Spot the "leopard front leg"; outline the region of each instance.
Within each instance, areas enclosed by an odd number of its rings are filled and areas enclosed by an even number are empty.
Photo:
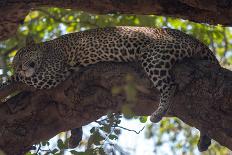
[[[10,77],[5,81],[6,82],[0,83],[0,103],[2,99],[3,102],[4,99],[12,93],[16,91],[17,91],[14,84],[18,83],[19,81],[20,83],[18,76],[16,75],[14,75]]]

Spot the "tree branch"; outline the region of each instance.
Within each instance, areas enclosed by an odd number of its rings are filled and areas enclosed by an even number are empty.
[[[3,40],[12,36],[16,33],[19,24],[23,23],[25,16],[33,9],[35,10],[43,6],[50,7],[55,7],[68,8],[75,9],[92,13],[103,14],[115,13],[130,14],[142,14],[146,15],[151,14],[156,15],[176,17],[178,18],[187,19],[195,22],[213,24],[221,24],[227,26],[232,26],[232,1],[230,0],[216,1],[218,0],[152,0],[89,0],[75,0],[77,1],[69,0],[32,0],[6,0],[0,4],[0,40]]]
[[[159,102],[159,94],[157,90],[153,88],[151,83],[140,67],[134,63],[127,64],[121,63],[100,63],[90,66],[75,74],[69,79],[53,90],[44,90],[33,92],[25,92],[15,96],[0,106],[0,148],[9,154],[14,154],[21,153],[28,149],[31,145],[50,138],[63,131],[82,126],[94,121],[104,115],[106,115],[109,110],[113,112],[119,112],[124,105],[128,103],[124,91],[117,94],[111,94],[112,87],[124,87],[126,83],[125,76],[130,73],[133,77],[138,89],[136,102],[132,103],[132,109],[136,115],[149,115],[156,109]],[[171,108],[169,112],[169,116],[176,116],[188,124],[197,128],[206,133],[221,144],[232,149],[232,92],[232,72],[228,70],[221,68],[204,61],[189,61],[176,66],[173,70],[173,74],[179,86]]]

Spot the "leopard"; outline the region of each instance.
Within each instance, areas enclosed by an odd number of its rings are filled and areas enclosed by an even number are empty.
[[[80,68],[95,64],[99,62],[136,62],[141,66],[149,78],[153,85],[160,93],[160,101],[157,109],[151,114],[150,118],[151,122],[158,123],[165,115],[170,107],[177,88],[174,78],[171,75],[171,70],[175,64],[187,58],[207,60],[215,64],[220,65],[214,54],[206,45],[194,37],[179,30],[168,28],[136,27],[132,26],[117,26],[115,27],[108,27],[92,29],[66,34],[54,39],[36,44],[33,40],[28,41],[27,45],[19,50],[14,57],[13,62],[14,75],[10,79],[8,83],[13,82],[22,82],[37,89],[50,89],[55,87],[70,76],[74,72],[80,70]]]

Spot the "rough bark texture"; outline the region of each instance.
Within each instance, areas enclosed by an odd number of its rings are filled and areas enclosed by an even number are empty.
[[[3,40],[15,34],[17,30],[20,23],[22,23],[26,15],[32,10],[42,6],[55,7],[69,8],[100,14],[114,13],[133,14],[149,14],[166,16],[170,16],[190,20],[195,22],[213,24],[221,24],[227,26],[232,26],[232,0],[74,0],[76,1],[70,0],[0,0],[0,40]]]
[[[125,76],[129,74],[133,76],[138,89],[137,101],[132,108],[136,115],[149,115],[157,106],[159,102],[159,94],[157,90],[153,88],[151,83],[140,67],[136,64],[132,63],[128,64],[114,63],[101,63],[89,67],[75,74],[56,89],[47,91],[25,92],[12,98],[0,106],[0,148],[9,154],[22,153],[33,144],[40,142],[42,140],[47,140],[60,132],[85,125],[95,120],[104,115],[110,110],[114,112],[119,112],[122,106],[126,104],[127,100],[123,92],[116,95],[112,95],[111,90],[115,86],[119,87],[125,85]],[[179,85],[173,104],[168,115],[178,117],[186,123],[197,128],[202,131],[206,132],[212,138],[232,150],[232,90],[232,72],[204,61],[187,61],[176,66],[173,71],[173,75]]]

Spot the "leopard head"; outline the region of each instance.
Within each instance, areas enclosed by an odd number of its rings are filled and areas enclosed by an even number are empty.
[[[16,74],[18,74],[25,78],[33,76],[37,71],[40,68],[43,57],[43,53],[39,47],[38,46],[38,45],[33,42],[29,42],[31,43],[27,43],[26,47],[20,49],[16,54],[13,60],[13,68]]]

